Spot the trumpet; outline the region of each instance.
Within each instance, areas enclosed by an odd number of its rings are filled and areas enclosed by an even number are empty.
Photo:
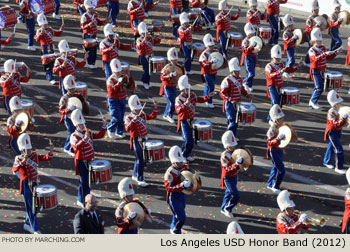
[[[327,221],[323,218],[319,219],[308,217],[305,221],[306,223],[311,225],[314,226],[318,226],[323,227],[325,226]],[[295,210],[294,213],[298,216],[300,217],[301,213],[302,214],[299,210]]]

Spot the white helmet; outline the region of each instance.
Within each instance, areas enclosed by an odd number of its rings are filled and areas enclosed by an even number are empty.
[[[231,72],[236,71],[240,71],[241,69],[239,63],[239,61],[237,57],[232,58],[229,62],[229,71]]]
[[[292,199],[291,198],[290,194],[289,194],[288,190],[282,190],[277,197],[277,202],[279,207],[281,211],[283,211],[290,207],[294,207],[296,206]]]
[[[25,150],[27,150],[32,149],[31,140],[30,142],[30,137],[27,133],[23,133],[25,134],[21,134],[18,138],[17,141],[18,147],[20,151]]]
[[[249,7],[256,6],[258,5],[257,0],[250,0],[248,1]]]
[[[277,58],[281,59],[282,57],[281,49],[280,45],[276,45],[272,47],[271,50],[271,58]]]
[[[350,169],[348,169],[346,173],[346,177],[349,185],[350,185]]]
[[[114,36],[115,34],[112,29],[113,25],[112,27],[112,24],[106,24],[104,27],[104,33],[105,37],[110,36],[108,35],[112,35]]]
[[[92,0],[84,0],[84,6],[86,9],[93,8],[94,8],[94,6]]]
[[[167,57],[169,61],[174,60],[178,60],[178,53],[176,48],[174,47],[170,48],[167,52]]]
[[[237,221],[233,221],[228,224],[226,234],[244,234],[244,233]]]
[[[129,97],[128,104],[130,108],[131,112],[132,111],[139,109],[142,109],[142,107],[139,99],[137,95],[133,95]]]
[[[39,26],[41,26],[47,24],[48,24],[48,22],[46,16],[42,13],[38,15],[37,20]]]
[[[203,39],[203,42],[206,47],[213,46],[215,45],[215,43],[211,34],[210,35],[209,33],[205,35]]]
[[[184,90],[185,89],[191,88],[191,86],[188,81],[188,76],[186,75],[181,75],[183,76],[179,77],[178,82],[178,86],[180,91]]]
[[[4,70],[6,73],[10,73],[14,72],[16,67],[15,66],[15,61],[11,59],[10,59],[6,61],[5,60],[4,66]]]
[[[338,0],[334,0],[333,3],[333,7],[334,9],[338,7],[341,7],[341,5]]]
[[[75,127],[80,124],[84,124],[85,126],[85,120],[80,110],[79,109],[75,109],[71,114],[71,118],[72,122]]]
[[[175,145],[176,146],[172,146],[169,151],[169,158],[171,163],[184,162],[186,161],[184,157],[183,156],[181,149],[181,148]]]
[[[121,72],[122,70],[122,66],[120,61],[118,60],[120,59],[115,58],[111,60],[110,65],[111,69],[113,73],[117,72]]]
[[[255,29],[251,23],[247,23],[244,27],[244,31],[246,35],[247,36],[251,34],[255,34],[256,33]]]
[[[16,109],[17,110],[23,109],[21,102],[20,97],[16,96],[14,96],[10,99],[9,104],[11,113],[12,111],[13,113]]]
[[[269,114],[271,118],[272,121],[275,121],[279,119],[284,117],[285,115],[282,110],[278,104],[274,104],[271,108],[269,112]]]
[[[322,35],[320,28],[314,28],[311,32],[311,40],[316,41],[321,41],[323,40]]]
[[[229,147],[233,147],[237,145],[237,142],[235,137],[232,131],[230,130],[227,131],[223,134],[221,139],[222,141],[222,143],[225,149]]]
[[[61,40],[58,45],[59,51],[60,53],[67,52],[69,49],[69,45],[67,41],[65,40]]]
[[[134,189],[133,188],[131,179],[128,177],[126,177],[121,180],[118,185],[118,192],[120,196],[121,199],[125,197],[130,195],[134,195],[135,193]]]
[[[147,27],[145,22],[143,21],[139,23],[137,29],[139,33],[140,34],[147,33]]]
[[[312,0],[311,3],[311,10],[319,10],[319,5],[318,0]]]
[[[332,107],[339,103],[343,102],[343,99],[339,96],[335,90],[331,90],[327,95],[327,100]]]
[[[181,25],[185,23],[189,23],[190,22],[188,16],[189,15],[185,12],[184,12],[182,13],[181,13],[179,18],[180,20]]]
[[[293,16],[289,14],[288,14],[284,16],[283,21],[284,26],[286,26],[286,27],[290,25],[293,25],[294,23]]]
[[[228,10],[228,8],[227,1],[225,0],[221,0],[218,4],[218,9],[219,11],[224,10]]]
[[[75,84],[75,80],[74,76],[70,74],[71,75],[67,75],[64,79],[63,81],[64,87],[66,90],[70,89],[74,89],[76,88]]]

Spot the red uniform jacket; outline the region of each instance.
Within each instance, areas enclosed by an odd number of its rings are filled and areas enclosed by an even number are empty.
[[[177,9],[181,10],[183,8],[182,1],[183,0],[169,0],[170,2],[170,9],[174,8]],[[171,13],[171,10],[170,11]]]
[[[225,16],[228,14],[223,14],[221,11],[215,18],[216,26],[217,24],[217,30],[216,35],[217,43],[219,40],[219,32],[222,31],[229,31],[230,29],[230,20],[236,20],[238,19],[240,15],[238,14],[231,16],[232,15]]]
[[[347,191],[344,196],[345,206],[345,207],[342,223],[342,232],[345,233],[345,228],[346,230],[348,220],[350,217],[350,192],[348,191]]]
[[[122,100],[126,99],[127,94],[126,89],[126,87],[123,87],[121,83],[117,80],[120,79],[114,74],[112,74],[108,79],[106,83],[107,89],[107,96],[108,98],[112,98],[118,100]]]
[[[177,87],[177,82],[172,82],[171,79],[170,74],[171,73],[167,74],[165,72],[169,66],[170,67],[173,64],[169,63],[162,69],[160,76],[161,81],[162,81],[159,93],[160,96],[164,95],[163,94],[163,90],[164,86],[175,87]],[[182,69],[182,66],[180,64],[176,64],[176,65]]]
[[[21,134],[19,134],[20,127],[18,127],[15,125],[15,121],[17,114],[13,114],[8,118],[7,123],[7,131],[10,137],[10,141],[13,138],[19,138],[17,137]]]
[[[293,36],[293,32],[289,31],[290,30],[285,30],[283,34],[284,50],[284,56],[288,55],[286,53],[286,52],[288,48],[296,48],[296,40],[292,38]]]
[[[318,16],[312,15],[311,15],[307,18],[306,22],[305,31],[308,36],[310,36],[312,29],[316,28],[316,23],[314,26],[314,22],[313,20]]]
[[[52,45],[53,43],[53,37],[56,36],[58,37],[62,35],[63,29],[59,29],[58,31],[53,30],[50,26],[49,28],[45,29],[42,28],[37,30],[36,36],[35,38],[36,42],[40,42],[42,54],[43,52],[43,46],[46,45]]]
[[[148,34],[146,39],[141,37],[138,38],[136,42],[136,47],[138,50],[138,55],[151,55],[153,52],[152,45],[158,44],[161,42],[161,38],[160,37],[154,38],[151,36],[149,35]]]
[[[346,122],[346,121],[339,117],[339,115],[338,111],[333,108],[330,108],[327,114],[327,123],[324,136],[324,141],[326,141],[328,137],[328,133],[331,131],[341,131],[343,126]]]
[[[279,149],[278,144],[279,146],[279,140],[277,139],[278,131],[278,125],[275,123],[273,123],[272,127],[271,125],[267,133],[267,149],[266,156],[268,160],[269,158],[269,152],[271,148],[274,148]]]
[[[335,52],[330,55],[326,56],[326,50],[325,46],[317,47],[314,45],[309,49],[310,67],[310,75],[312,78],[313,79],[312,73],[312,69],[317,69],[317,71],[325,71],[326,69],[326,60],[331,60],[335,58],[338,54],[338,51]]]
[[[246,14],[247,22],[257,26],[260,25],[262,19],[263,21],[266,17],[266,14],[264,13],[262,13],[258,10],[249,9]]]
[[[137,27],[133,27],[132,19],[133,20],[138,20],[143,21],[145,18],[145,14],[144,9],[143,7],[139,8],[141,4],[142,3],[137,0],[130,0],[127,7],[127,13],[129,14],[130,18],[130,25],[133,30],[134,28],[134,32],[135,36],[138,32],[137,31]]]
[[[221,188],[225,188],[224,177],[237,177],[239,169],[240,169],[238,165],[237,165],[231,161],[232,152],[225,150],[221,155],[220,159],[221,165],[221,171],[222,169],[221,178]]]
[[[267,8],[267,14],[278,14],[276,15],[280,14],[280,4],[284,4],[287,3],[288,0],[279,0],[281,1],[275,0],[267,0],[266,4]]]
[[[216,75],[218,71],[218,69],[212,67],[212,63],[209,61],[209,57],[211,53],[216,52],[218,51],[216,50],[210,51],[210,50],[206,48],[202,53],[199,58],[199,62],[201,66],[201,75],[207,74]]]
[[[243,40],[242,45],[242,52],[241,61],[240,63],[242,67],[244,63],[244,58],[247,56],[257,56],[257,52],[256,54],[253,50],[255,49],[252,47],[250,47],[250,43],[248,38],[247,37]]]
[[[173,192],[181,192],[185,189],[181,186],[181,172],[185,170],[188,170],[188,166],[184,165],[179,168],[175,168],[173,165],[169,167],[165,173],[164,178],[164,183],[167,194],[166,197],[166,201],[168,204],[170,193]]]
[[[128,50],[132,49],[132,44],[125,44],[120,42],[118,38],[114,41],[110,41],[106,38],[100,42],[100,49],[102,56],[102,61],[105,62],[109,62],[113,59],[115,58],[119,58],[118,49],[124,50]],[[104,67],[104,64],[101,65]],[[114,47],[112,46],[115,45]]]
[[[53,73],[59,73],[59,79],[60,77],[59,83],[59,87],[61,90],[61,85],[62,85],[61,81],[62,77],[64,77],[70,74],[74,76],[76,75],[75,71],[75,67],[82,68],[85,66],[86,62],[86,60],[84,59],[80,62],[76,60],[74,56],[68,56],[67,58],[66,65],[64,68],[63,64],[65,60],[65,57],[61,56],[62,57],[56,58],[53,69]]]
[[[72,112],[67,106],[68,102],[68,99],[71,97],[76,97],[79,95],[74,94],[71,96],[67,93],[62,96],[59,102],[59,113],[61,114],[60,123],[61,125],[64,121],[65,116],[66,116]]]
[[[191,28],[188,26],[182,25],[178,28],[178,32],[180,40],[180,50],[182,47],[182,43],[186,43],[191,44],[192,42],[192,31],[197,31],[201,30],[201,26],[196,26]]]
[[[309,224],[307,225],[301,223],[298,219],[299,219],[297,215],[292,216],[294,217],[289,217],[286,213],[282,212],[280,212],[276,219],[277,220],[276,225],[278,234],[300,234],[302,229],[308,230],[310,226]]]
[[[242,84],[243,80],[242,81],[241,77],[237,77],[230,75],[223,80],[220,87],[220,95],[223,100],[223,112],[225,112],[225,105],[226,101],[230,102],[233,100],[237,102],[241,101],[241,95],[244,95],[246,98],[249,95]]]
[[[348,66],[350,63],[350,46],[348,43],[348,49],[346,59],[345,66]]]
[[[95,11],[93,14],[86,12],[82,15],[80,23],[81,27],[81,28],[83,31],[83,37],[87,34],[93,35],[97,35],[98,31],[97,26],[101,26],[105,24],[107,22],[100,20],[98,17],[98,15]]]
[[[26,77],[28,76],[21,77],[19,73],[17,72],[13,72],[13,73],[9,75],[9,74],[2,75],[0,79],[0,83],[3,89],[3,97],[10,97],[17,96],[21,97],[21,89],[20,82],[28,82],[30,78],[30,76]]]
[[[284,68],[284,64],[282,62],[275,64],[271,62],[266,65],[265,70],[266,79],[267,85],[267,97],[271,98],[270,97],[269,90],[269,86],[274,86],[279,88],[283,87],[283,83],[281,70]],[[291,73],[295,72],[298,68],[296,67],[297,66],[289,68],[291,67],[286,68],[285,72],[290,73]]]
[[[121,234],[123,230],[128,229],[132,222],[126,217],[124,218],[123,216],[124,208],[127,203],[128,202],[122,201],[119,205],[117,209],[116,216],[116,220],[118,228],[118,234]],[[133,202],[137,203],[140,201],[136,200],[133,200],[129,202]]]

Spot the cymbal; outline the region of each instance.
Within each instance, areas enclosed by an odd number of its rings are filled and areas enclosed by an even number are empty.
[[[338,18],[343,18],[343,20],[340,26],[344,26],[350,24],[350,13],[348,11],[344,10],[340,12],[338,16]]]
[[[21,120],[22,122],[20,126],[20,132],[18,133],[24,133],[27,129],[30,121],[30,117],[29,116],[26,112],[22,112],[20,113],[16,116],[16,120]]]
[[[191,182],[191,186],[193,186],[189,188],[185,188],[183,191],[183,193],[189,195],[196,191],[199,191],[201,187],[202,184],[201,179],[198,172],[191,173],[193,172],[186,170],[185,170],[181,172],[181,181],[187,180]]]
[[[349,127],[350,127],[350,107],[348,106],[342,106],[339,110],[339,114],[342,118],[346,113],[349,116],[347,120],[345,121],[347,121],[346,126]]]
[[[254,42],[258,43],[257,44],[254,49],[255,54],[256,53],[258,52],[262,49],[263,45],[263,42],[261,38],[257,36],[254,36],[249,39],[250,44]]]
[[[293,35],[297,35],[298,37],[297,41],[296,39],[296,44],[299,45],[305,43],[307,40],[305,31],[304,31],[301,29],[296,29],[293,31]]]
[[[244,170],[245,171],[247,170],[253,166],[253,157],[249,149],[245,148],[238,148],[240,149],[236,149],[232,154],[232,158],[235,163],[240,157],[242,157],[244,161],[243,161],[242,165],[240,165]]]
[[[212,67],[218,69],[223,65],[224,61],[222,54],[218,52],[214,52],[209,55],[209,59],[207,60],[211,61],[214,57],[215,58],[218,60],[217,62],[212,64]]]

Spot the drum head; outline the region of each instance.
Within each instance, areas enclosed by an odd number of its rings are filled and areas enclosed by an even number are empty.
[[[68,100],[67,108],[68,106],[68,108],[72,106],[72,105],[74,106],[81,111],[82,111],[83,107],[82,103],[79,98],[75,97],[70,97]]]
[[[33,106],[33,101],[28,99],[21,99],[21,104],[23,108],[33,107],[31,106]]]
[[[194,42],[196,43],[192,43],[192,48],[195,49],[200,50],[204,50],[205,46],[204,44],[199,42]]]
[[[137,228],[141,226],[145,218],[145,213],[141,205],[136,202],[130,202],[125,205],[123,213],[123,217],[125,218],[130,214],[128,213],[134,212],[136,213],[136,217],[131,221],[131,225],[129,226],[129,230],[131,230]]]
[[[40,185],[35,187],[35,192],[36,192],[38,196],[43,195],[49,195],[54,194],[57,190],[57,188],[53,185],[45,184],[47,185]]]
[[[235,163],[240,157],[242,157],[244,161],[243,161],[242,165],[239,166],[244,169],[245,172],[247,170],[253,166],[253,157],[249,149],[245,148],[239,148],[241,149],[236,149],[232,154],[232,158]]]
[[[218,69],[223,65],[224,61],[224,59],[221,53],[217,52],[215,52],[210,54],[208,60],[210,61],[214,58],[216,58],[218,61],[217,62],[212,64],[211,66],[214,68]]]
[[[201,120],[195,120],[193,124],[197,129],[208,128],[212,127],[212,123],[208,120],[203,119]]]
[[[239,32],[231,32],[229,33],[230,37],[230,38],[237,39],[242,39],[243,37],[241,33]]]
[[[20,132],[18,133],[22,133],[26,131],[29,125],[30,119],[29,115],[25,112],[22,112],[17,115],[16,120],[21,120],[22,122],[22,124],[20,126]]]
[[[239,104],[239,110],[243,112],[252,111],[256,111],[256,106],[252,103],[243,103],[243,102]]]
[[[348,106],[342,106],[339,110],[339,114],[342,118],[346,113],[349,116],[347,120],[346,126],[349,127],[350,127],[350,107]]]
[[[161,56],[154,56],[149,59],[153,62],[163,62],[164,61],[165,63],[165,58]]]
[[[341,72],[335,71],[327,71],[326,74],[327,78],[332,79],[342,79],[343,75]]]
[[[273,29],[269,26],[260,26],[259,29],[259,31],[267,32],[271,32],[272,30]]]
[[[282,93],[294,94],[299,93],[299,89],[295,87],[285,87],[283,88],[282,89]]]
[[[190,171],[186,170],[181,172],[181,182],[185,180],[187,180],[191,182],[191,187],[189,188],[185,188],[183,191],[184,194],[188,195],[192,194],[192,193],[200,190],[202,184],[201,179],[198,172],[193,173]]]
[[[254,53],[255,51],[256,53],[260,51],[262,49],[263,43],[261,38],[257,36],[254,36],[249,39],[250,44],[254,42],[258,43],[257,44],[254,49]]]
[[[87,88],[87,84],[84,82],[79,81],[75,82],[76,85],[76,89],[86,89]]]
[[[147,140],[145,143],[146,148],[149,149],[154,149],[156,146],[158,150],[158,147],[160,147],[164,146],[164,142],[160,140]]]
[[[290,126],[285,124],[280,127],[279,127],[278,131],[278,135],[282,133],[285,135],[285,139],[280,141],[280,143],[278,147],[280,148],[284,148],[291,142],[292,136],[292,131],[290,127]]]
[[[90,164],[90,165],[93,169],[94,170],[99,170],[111,167],[111,162],[107,160],[97,159],[98,160],[93,160]]]

